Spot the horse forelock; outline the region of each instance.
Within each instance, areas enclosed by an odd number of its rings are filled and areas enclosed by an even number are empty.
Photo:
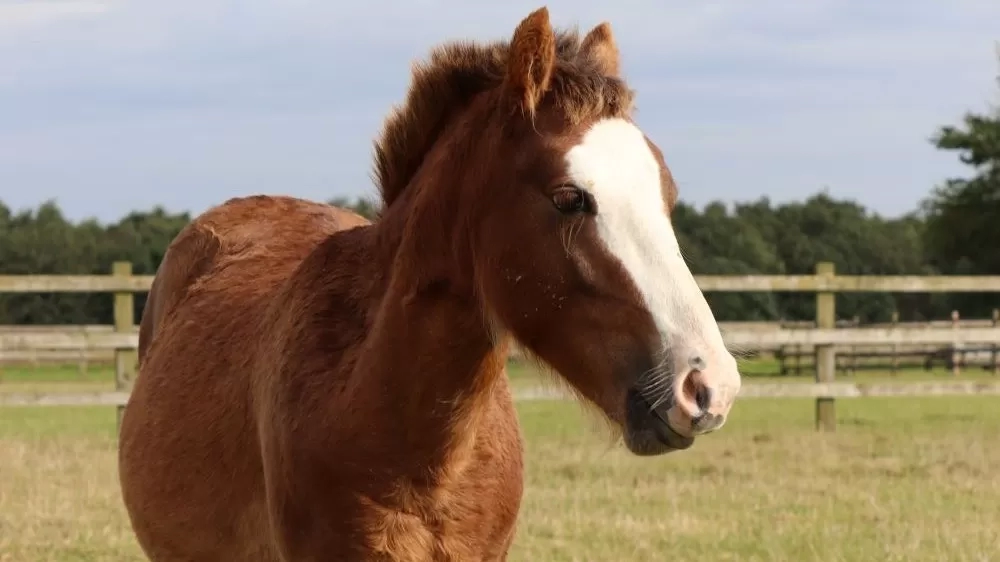
[[[403,104],[394,108],[385,122],[380,137],[375,143],[373,177],[385,209],[393,204],[407,188],[433,146],[439,141],[447,126],[457,115],[469,107],[475,97],[503,85],[510,46],[509,39],[490,42],[459,41],[442,44],[432,50],[428,60],[414,65],[411,83]],[[549,107],[557,108],[574,124],[595,116],[624,116],[632,111],[633,93],[624,80],[604,73],[600,62],[588,51],[582,49],[581,37],[576,29],[556,30],[556,63],[546,100]],[[499,129],[490,130],[486,126],[478,128],[486,133],[499,134]]]

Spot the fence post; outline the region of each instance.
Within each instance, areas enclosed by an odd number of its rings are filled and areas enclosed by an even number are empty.
[[[835,381],[836,361],[835,349],[833,345],[816,345],[815,350],[815,377],[817,383],[831,383]],[[831,329],[836,327],[835,293],[827,291],[817,291],[816,298],[816,323],[818,329]],[[816,424],[817,430],[828,431],[835,431],[836,423],[835,403],[833,397],[821,397],[816,399]],[[835,265],[831,262],[821,262],[816,265],[816,276],[830,278],[835,277]]]
[[[962,365],[964,358],[961,351],[962,345],[959,344],[956,337],[951,346],[952,375],[956,377],[960,375]],[[960,328],[960,315],[958,310],[953,310],[951,314],[951,323],[953,331],[957,333]]]
[[[118,332],[133,333],[135,329],[134,322],[134,296],[132,292],[115,292],[114,297],[114,330]],[[121,392],[126,390],[134,376],[137,360],[137,351],[133,349],[116,349],[114,353],[115,357],[115,390]],[[132,276],[132,264],[128,262],[114,262],[112,269],[112,275],[117,276],[128,277]],[[117,408],[117,427],[119,430],[125,406],[120,404]]]
[[[991,351],[991,364],[992,374],[995,376],[1000,374],[1000,347],[994,341]],[[994,328],[1000,326],[1000,309],[993,309],[991,318],[992,322],[991,323]]]
[[[899,362],[899,348],[897,344],[893,344],[891,347],[891,372],[894,376],[898,374]],[[892,328],[894,329],[898,328],[899,320],[899,312],[897,310],[892,312],[891,319]]]

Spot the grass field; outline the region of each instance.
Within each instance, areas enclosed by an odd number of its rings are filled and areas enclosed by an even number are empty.
[[[691,450],[657,458],[634,458],[609,440],[579,406],[569,401],[525,401],[518,406],[527,444],[527,486],[512,561],[702,560],[707,561],[979,561],[1000,559],[1000,400],[992,396],[840,400],[837,433],[814,433],[812,400],[745,400],[737,405],[726,428],[699,441]],[[119,500],[115,468],[114,408],[0,408],[0,562],[142,561]],[[0,389],[50,387],[54,390],[110,384],[110,373],[79,376],[73,370],[4,373]],[[518,385],[534,384],[532,373],[516,369],[511,375]],[[906,380],[928,376],[906,372]]]

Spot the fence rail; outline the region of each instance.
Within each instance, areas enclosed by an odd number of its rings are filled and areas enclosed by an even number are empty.
[[[930,292],[954,293],[959,292],[1000,292],[1000,276],[855,276],[815,274],[809,275],[706,275],[695,276],[699,286],[705,292],[805,292],[810,293],[877,292],[923,293]],[[147,292],[154,277],[149,275],[122,276],[110,275],[0,275],[0,293],[86,293]]]
[[[953,396],[986,395],[1000,396],[1000,382],[966,381],[927,381],[903,383],[853,383],[845,382],[823,383],[745,383],[739,394],[739,399],[772,398],[818,398],[831,399],[840,398]],[[91,392],[22,392],[0,393],[0,406],[126,406],[130,393],[122,391],[95,391]],[[556,389],[519,389],[513,393],[517,400],[555,399],[570,399],[570,393]]]
[[[970,344],[991,347],[994,373],[1000,370],[996,345],[1000,344],[1000,326],[994,321],[915,324],[895,323],[870,327],[849,326],[837,321],[834,294],[840,292],[1000,292],[1000,276],[837,276],[831,263],[819,263],[814,275],[771,276],[767,275],[695,276],[704,292],[815,292],[818,312],[815,321],[803,323],[723,323],[722,328],[726,344],[745,350],[782,349],[789,346],[810,347],[815,358],[816,383],[745,383],[741,398],[815,398],[817,402],[816,419],[818,429],[832,430],[836,427],[834,399],[881,396],[1000,395],[1000,382],[949,381],[916,383],[859,384],[835,381],[837,351],[845,347],[887,346],[898,348],[931,345],[951,346],[957,353]],[[132,275],[130,263],[116,262],[111,275],[0,275],[0,293],[114,293],[115,326],[89,326],[71,329],[28,327],[21,329],[0,329],[0,356],[42,351],[61,352],[109,352],[115,361],[115,391],[87,393],[0,393],[0,405],[115,405],[120,410],[127,404],[129,382],[135,374],[138,336],[133,320],[133,294],[148,291],[154,277]]]
[[[933,327],[912,329],[866,328],[781,329],[770,331],[727,331],[722,335],[728,345],[745,349],[767,349],[789,345],[823,346],[828,345],[862,346],[869,345],[928,344],[957,345],[1000,342],[1000,327],[979,327],[959,329]],[[138,344],[138,334],[133,330],[128,332],[96,331],[33,333],[0,333],[0,351],[41,349],[54,350],[78,350],[85,349],[104,350],[135,349]]]

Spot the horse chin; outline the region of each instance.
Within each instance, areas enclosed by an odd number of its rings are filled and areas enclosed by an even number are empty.
[[[641,395],[637,390],[632,389],[627,392],[625,410],[626,414],[625,423],[623,429],[624,442],[628,450],[637,456],[655,456],[690,448],[694,442],[694,438],[679,435],[667,422]]]

